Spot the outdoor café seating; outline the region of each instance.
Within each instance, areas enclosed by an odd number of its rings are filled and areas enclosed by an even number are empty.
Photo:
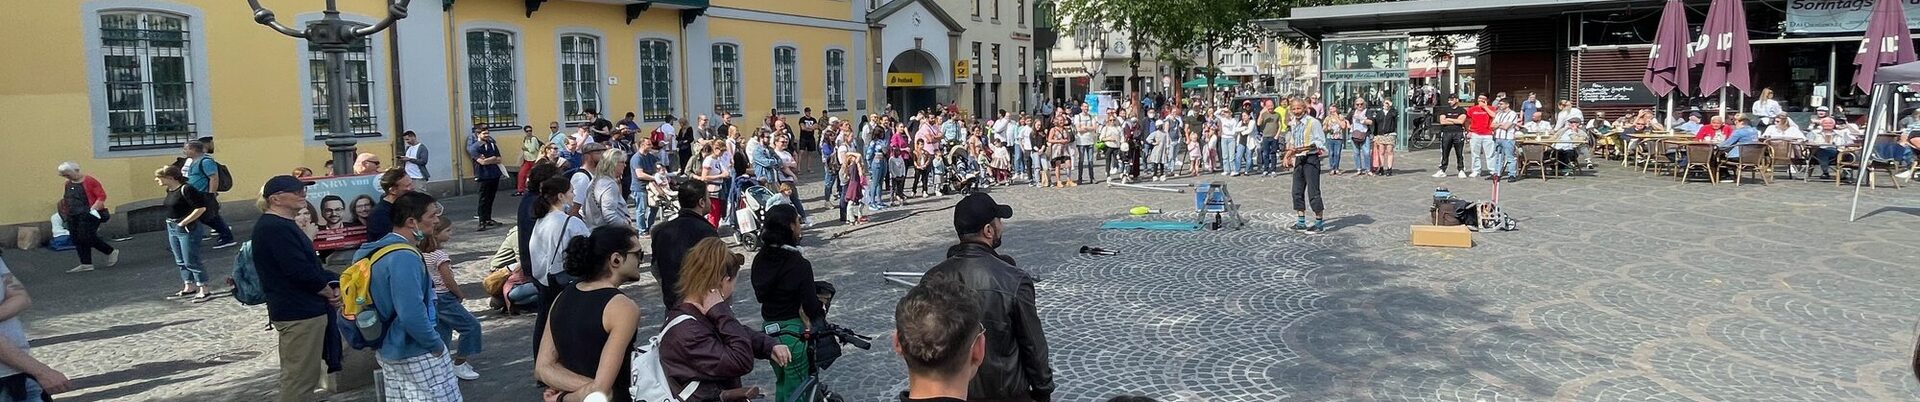
[[[1733,173],[1736,185],[1742,184],[1737,175],[1742,172],[1748,172],[1751,178],[1756,178],[1761,180],[1763,184],[1771,184],[1771,169],[1770,165],[1772,158],[1769,154],[1772,149],[1766,144],[1746,144],[1739,146],[1739,156],[1734,159],[1721,160],[1721,165]],[[1770,173],[1762,176],[1761,172]]]

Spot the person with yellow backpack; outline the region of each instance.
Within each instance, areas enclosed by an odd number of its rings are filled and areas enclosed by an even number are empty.
[[[357,348],[374,348],[381,371],[381,390],[388,400],[462,401],[445,340],[436,331],[436,299],[422,253],[413,246],[430,233],[444,211],[432,196],[418,191],[396,197],[391,210],[393,232],[379,239],[362,245],[355,255],[355,262],[341,274],[342,315],[352,327],[346,331],[349,344]]]

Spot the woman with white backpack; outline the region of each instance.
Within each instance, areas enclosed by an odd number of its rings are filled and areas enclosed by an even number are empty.
[[[668,312],[670,323],[661,335],[659,362],[674,394],[688,402],[735,401],[758,397],[762,392],[756,387],[742,387],[740,378],[752,372],[754,360],[770,360],[779,367],[790,363],[791,352],[788,346],[775,342],[773,338],[740,323],[731,310],[731,300],[739,271],[746,260],[741,255],[729,252],[725,243],[718,237],[709,237],[701,241],[686,253],[677,285],[683,297],[681,303]],[[687,321],[676,326],[673,321]]]
[[[638,233],[630,225],[610,224],[594,228],[590,236],[574,236],[565,247],[565,271],[581,281],[563,289],[551,300],[535,363],[535,378],[546,386],[543,400],[577,402],[598,394],[600,401],[630,401],[629,384],[631,378],[628,354],[634,342],[641,312],[636,303],[620,291],[619,286],[642,278],[641,262],[645,259]]]

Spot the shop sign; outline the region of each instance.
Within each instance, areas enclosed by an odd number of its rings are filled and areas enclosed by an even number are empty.
[[[1355,71],[1333,71],[1323,72],[1323,81],[1378,81],[1405,80],[1409,78],[1406,70],[1402,69],[1397,70]]]
[[[1790,0],[1787,2],[1785,28],[1788,33],[1858,33],[1864,31],[1874,8],[1875,1],[1902,1],[1908,27],[1920,26],[1920,0]]]
[[[1658,98],[1647,89],[1642,82],[1635,81],[1611,81],[1607,82],[1587,82],[1578,89],[1578,98],[1581,106],[1594,105],[1652,105],[1658,103]]]
[[[924,86],[924,78],[923,74],[917,73],[888,73],[886,77],[886,87],[917,87]]]
[[[969,63],[970,60],[960,60],[955,63],[954,74],[957,82],[964,82],[972,75]]]

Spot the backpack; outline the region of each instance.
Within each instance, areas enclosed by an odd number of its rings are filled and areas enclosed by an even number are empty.
[[[370,278],[372,274],[372,266],[391,252],[403,250],[414,253],[415,258],[420,258],[417,249],[406,243],[397,243],[382,247],[367,257],[357,260],[340,274],[341,316],[353,330],[341,331],[346,335],[349,345],[359,350],[380,346],[391,320],[380,316],[374,304],[370,290]]]
[[[267,301],[255,266],[252,258],[253,252],[250,240],[241,244],[235,260],[235,264],[233,272],[228,280],[233,289],[232,293],[235,299],[244,305],[260,305]]]
[[[694,381],[688,384],[677,394],[672,393],[671,382],[660,363],[660,342],[662,337],[677,324],[693,319],[692,315],[683,315],[673,319],[661,330],[660,334],[650,338],[643,347],[637,343],[630,353],[630,394],[635,402],[677,402],[687,400],[700,385],[700,381]]]

